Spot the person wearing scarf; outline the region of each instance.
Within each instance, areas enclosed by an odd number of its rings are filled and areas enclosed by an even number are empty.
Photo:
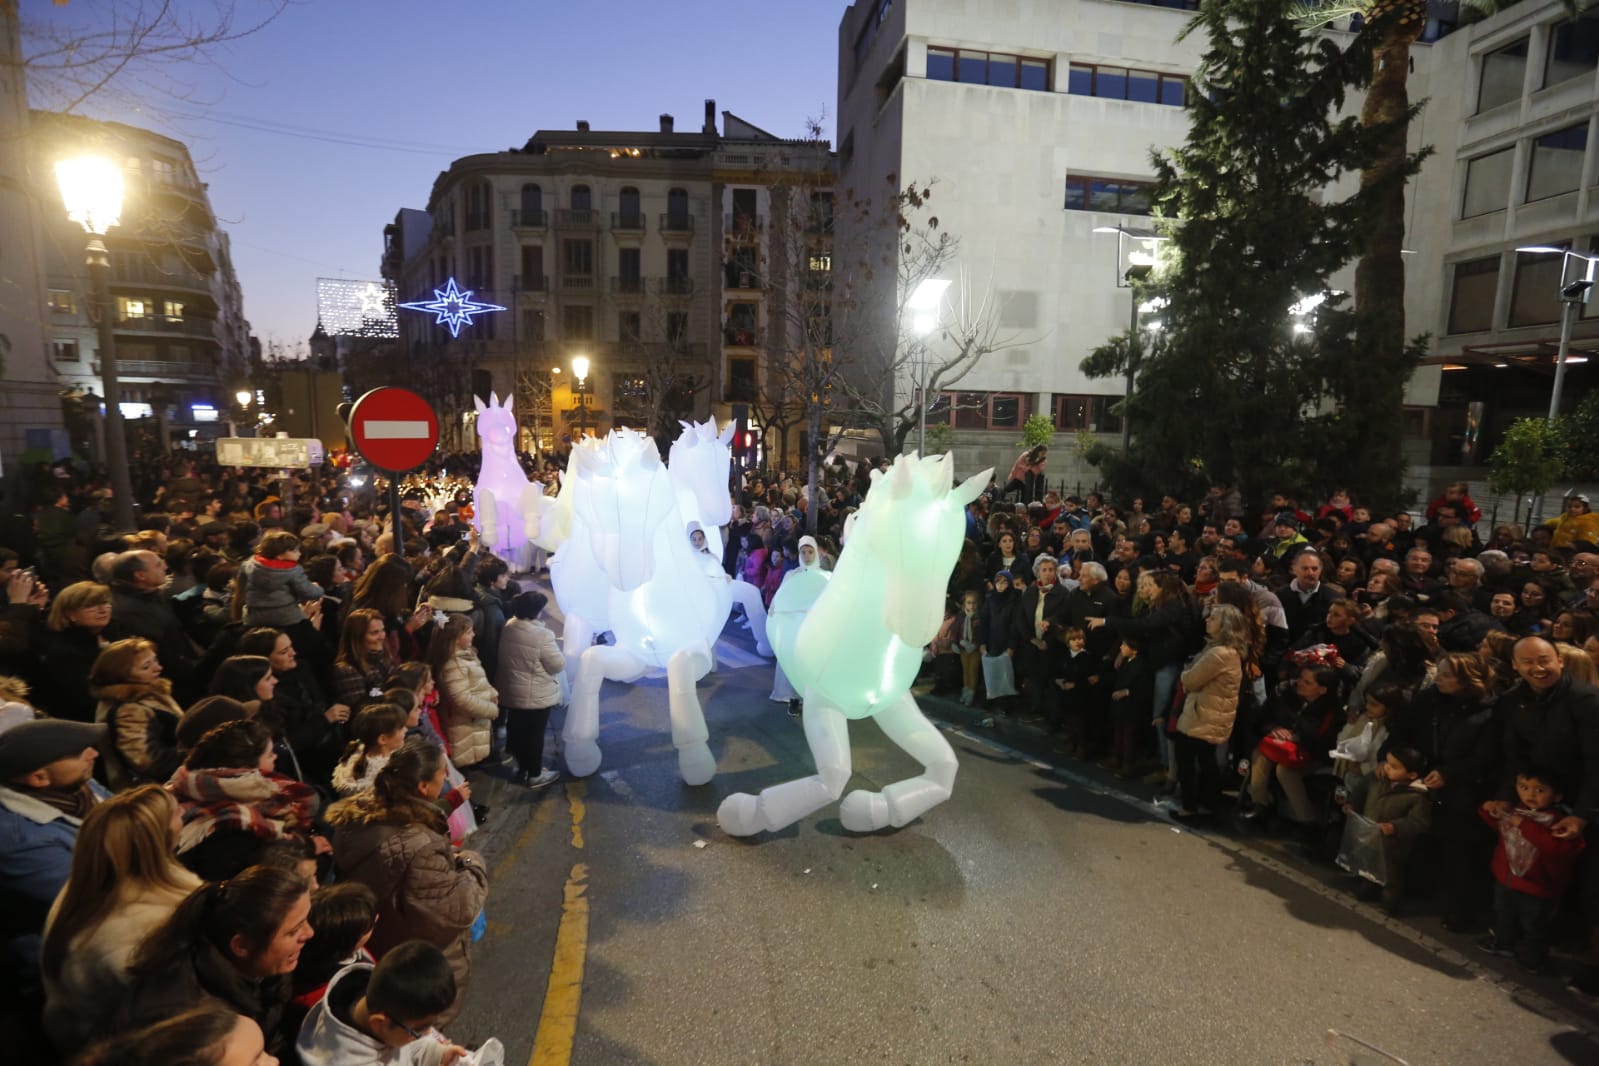
[[[204,735],[166,785],[179,801],[183,823],[177,843],[178,860],[203,879],[215,881],[229,878],[253,864],[263,845],[289,837],[319,839],[313,829],[319,801],[314,789],[275,772],[276,754],[269,729],[252,719],[226,723]],[[322,840],[318,850],[328,847]]]

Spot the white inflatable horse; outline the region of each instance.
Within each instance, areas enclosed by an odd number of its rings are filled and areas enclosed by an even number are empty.
[[[477,431],[482,443],[482,467],[474,491],[475,524],[483,543],[508,564],[513,572],[522,573],[533,569],[534,536],[538,533],[543,495],[543,484],[527,479],[515,452],[517,429],[509,395],[503,405],[492,392],[487,406],[475,394],[473,398],[477,413]]]
[[[844,827],[856,832],[903,826],[950,796],[958,764],[944,736],[923,716],[909,690],[922,662],[922,652],[942,625],[946,585],[965,536],[965,506],[981,492],[992,471],[983,471],[951,491],[953,465],[949,456],[919,458],[914,454],[899,456],[886,476],[873,471],[871,488],[856,515],[834,572],[808,611],[791,612],[774,599],[771,630],[778,661],[804,699],[803,725],[818,773],[766,788],[758,795],[736,793],[725,798],[717,813],[724,831],[739,836],[780,829],[838,799],[852,775],[848,720],[873,717],[886,735],[925,767],[923,773],[874,792],[856,790],[844,798],[839,814]]]
[[[557,597],[568,618],[568,662],[576,654],[578,663],[564,734],[566,766],[576,776],[592,775],[600,766],[598,694],[603,680],[635,681],[653,668],[667,671],[672,736],[684,782],[703,785],[716,770],[695,683],[711,669],[714,644],[729,615],[730,603],[725,573],[710,574],[690,543],[677,492],[651,438],[631,430],[614,430],[601,442],[574,451],[568,473],[573,515],[571,534],[551,564]],[[590,642],[602,610],[615,645],[573,644],[572,611],[561,594],[573,592],[574,577],[593,566],[600,576],[583,579],[590,586],[579,591]],[[604,596],[603,607],[588,600]]]

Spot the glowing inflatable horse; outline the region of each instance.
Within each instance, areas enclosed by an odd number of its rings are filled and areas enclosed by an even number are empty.
[[[704,784],[716,770],[695,683],[712,668],[712,649],[731,609],[724,575],[710,576],[690,544],[677,493],[652,439],[631,430],[613,430],[600,445],[574,451],[568,479],[572,484],[573,532],[556,557],[556,563],[586,544],[590,559],[603,575],[597,584],[606,597],[605,609],[616,644],[580,647],[580,661],[563,735],[567,768],[576,776],[592,775],[600,765],[598,697],[602,680],[634,681],[655,667],[667,670],[672,737],[685,783]]]
[[[740,836],[783,828],[840,797],[852,773],[847,721],[873,716],[887,737],[923,764],[924,773],[873,792],[857,790],[845,797],[840,809],[842,825],[853,832],[903,826],[950,796],[957,769],[954,753],[942,735],[922,714],[908,690],[921,665],[923,648],[934,638],[943,620],[944,591],[965,535],[964,506],[979,495],[992,471],[984,471],[951,491],[952,463],[949,456],[918,458],[913,454],[898,457],[886,477],[876,472],[832,577],[807,612],[787,612],[775,599],[771,634],[779,663],[804,698],[804,731],[819,773],[766,788],[758,796],[736,792],[721,803],[717,817],[724,831]]]
[[[759,655],[770,658],[773,653],[766,636],[766,614],[759,589],[742,579],[729,579],[722,567],[723,543],[716,530],[732,521],[732,510],[729,480],[731,464],[730,445],[735,426],[731,423],[719,434],[712,419],[702,423],[681,422],[683,433],[673,442],[669,455],[668,473],[678,496],[684,522],[697,523],[706,535],[707,573],[728,583],[732,602],[743,607],[749,621]]]
[[[489,405],[485,405],[477,396],[473,397],[478,416],[477,431],[482,443],[482,465],[474,493],[475,524],[483,541],[517,573],[532,570],[533,550],[532,537],[538,532],[543,486],[527,478],[516,456],[515,447],[517,429],[509,395],[503,406],[492,392]]]

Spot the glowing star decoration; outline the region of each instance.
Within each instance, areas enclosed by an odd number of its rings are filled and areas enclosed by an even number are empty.
[[[868,494],[846,530],[849,534],[833,575],[808,609],[791,610],[782,588],[774,599],[769,632],[780,666],[803,696],[805,732],[817,773],[769,787],[757,794],[733,793],[719,806],[718,819],[723,830],[736,837],[781,829],[839,798],[852,775],[848,721],[873,717],[888,738],[922,764],[925,772],[876,791],[857,790],[844,797],[839,818],[846,829],[863,832],[903,826],[950,797],[958,766],[952,749],[939,730],[925,719],[908,689],[922,663],[922,652],[942,624],[945,588],[965,537],[965,506],[981,492],[992,471],[984,471],[951,490],[953,464],[949,456],[919,458],[914,453],[898,457],[887,475],[874,471]],[[804,597],[806,585],[796,582],[794,596]]]
[[[369,282],[358,295],[360,306],[360,312],[363,318],[381,318],[387,314],[387,310],[384,290],[379,288],[377,284]]]
[[[566,765],[575,776],[589,776],[600,768],[598,694],[603,680],[634,682],[652,669],[666,670],[672,740],[684,782],[697,785],[710,781],[716,769],[696,683],[712,669],[714,645],[731,607],[725,573],[710,573],[693,550],[676,487],[651,438],[633,430],[612,430],[603,441],[584,441],[572,454],[563,494],[570,488],[571,530],[551,565],[553,586],[567,622],[568,673],[573,653],[579,657],[564,732]],[[572,642],[574,615],[591,642],[595,624],[608,625],[615,645]],[[727,470],[725,459],[718,490],[725,497]],[[710,447],[703,439],[693,447]]]
[[[507,310],[504,306],[473,300],[474,290],[460,291],[452,276],[444,289],[434,289],[434,299],[430,301],[416,301],[398,304],[400,308],[436,314],[435,324],[447,326],[453,337],[458,337],[461,325],[471,325],[474,315]]]

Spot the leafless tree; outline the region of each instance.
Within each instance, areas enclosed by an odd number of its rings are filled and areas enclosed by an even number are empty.
[[[198,64],[222,68],[218,60],[225,47],[264,29],[298,0],[55,0],[56,12],[37,12],[20,19],[21,59],[32,99],[39,106],[69,113],[100,94],[115,94],[149,105],[158,100],[190,101],[194,89],[184,78],[183,69]],[[0,0],[0,17],[18,18],[18,0]]]

